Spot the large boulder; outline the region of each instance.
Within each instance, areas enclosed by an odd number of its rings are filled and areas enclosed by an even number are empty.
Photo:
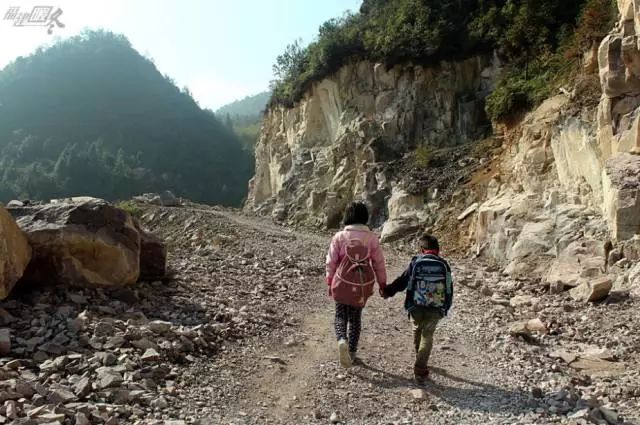
[[[603,272],[605,261],[602,242],[594,240],[581,240],[569,244],[550,265],[544,279],[544,283],[548,284],[551,288],[552,292],[560,292],[565,289],[569,288],[573,288],[581,284],[582,279],[588,278],[599,277]]]
[[[411,195],[403,190],[394,188],[391,197],[388,202],[389,219],[385,222],[381,236],[381,242],[391,242],[415,232],[420,229],[420,211],[424,210],[425,204],[424,199],[415,195]]]
[[[141,238],[132,218],[128,213],[99,199],[85,197],[53,201],[49,204],[10,208],[10,213],[15,217],[18,224],[26,234],[33,251],[33,258],[24,275],[24,280],[35,283],[56,283],[72,285],[104,287],[130,285],[138,280],[140,273]]]
[[[6,298],[16,283],[22,276],[31,258],[31,249],[25,236],[6,209],[0,203],[0,299]]]

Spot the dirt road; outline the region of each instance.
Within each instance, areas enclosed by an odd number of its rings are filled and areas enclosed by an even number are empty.
[[[185,374],[189,393],[180,409],[184,418],[198,419],[204,423],[257,424],[324,424],[332,422],[350,424],[498,424],[581,423],[579,396],[605,396],[612,376],[622,379],[630,396],[609,397],[601,403],[623,402],[620,409],[630,419],[637,412],[638,400],[633,391],[639,380],[636,372],[603,373],[602,380],[587,378],[548,354],[559,346],[572,345],[564,329],[537,336],[535,345],[510,336],[506,328],[516,319],[540,317],[551,324],[551,314],[562,312],[568,320],[614,307],[631,317],[637,305],[635,300],[616,306],[598,306],[585,313],[568,306],[568,297],[546,295],[528,282],[511,282],[490,267],[453,259],[454,277],[457,282],[453,315],[441,322],[436,334],[430,382],[420,388],[412,380],[413,356],[411,326],[402,307],[402,294],[386,301],[376,297],[371,300],[364,313],[364,327],[359,354],[364,364],[347,370],[339,368],[333,328],[333,303],[326,295],[321,272],[329,236],[282,228],[261,220],[219,211],[201,211],[215,220],[227,220],[244,235],[243,243],[269,255],[252,257],[258,263],[270,264],[286,257],[289,261],[279,273],[305,269],[307,273],[296,273],[296,281],[279,286],[276,272],[273,284],[281,294],[274,301],[275,308],[284,314],[284,321],[275,324],[263,335],[252,336],[223,351],[217,359],[199,359]],[[397,276],[409,257],[388,249],[389,277]],[[537,298],[535,307],[513,308],[509,306],[510,296],[529,292]],[[482,288],[483,284],[508,300],[506,304]],[[637,365],[637,355],[630,353],[624,360]],[[631,347],[638,343],[637,339],[627,342]]]

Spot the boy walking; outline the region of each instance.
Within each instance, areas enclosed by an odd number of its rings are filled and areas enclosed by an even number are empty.
[[[406,291],[405,308],[414,322],[414,342],[416,354],[414,373],[416,379],[420,384],[428,377],[429,371],[427,367],[433,344],[433,334],[440,319],[446,315],[452,304],[453,296],[453,285],[450,266],[444,259],[439,256],[439,244],[437,239],[429,234],[424,234],[419,241],[421,254],[413,257],[407,269],[392,284],[385,287],[383,293],[385,298],[391,297],[401,291]]]

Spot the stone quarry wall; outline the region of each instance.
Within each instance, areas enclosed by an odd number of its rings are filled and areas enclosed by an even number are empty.
[[[332,227],[338,224],[341,212],[347,203],[357,198],[366,200],[373,208],[374,222],[380,225],[389,215],[387,205],[395,177],[386,166],[420,146],[451,146],[476,139],[488,130],[489,124],[484,113],[484,99],[490,90],[497,71],[497,64],[489,58],[473,58],[459,63],[444,63],[432,68],[409,65],[398,66],[388,69],[382,64],[361,62],[343,67],[338,73],[315,84],[303,99],[293,108],[273,107],[267,113],[256,149],[256,174],[251,182],[247,207],[264,214],[271,214],[279,220],[321,227]]]
[[[248,208],[290,223],[327,227],[338,226],[342,208],[353,199],[364,199],[373,207],[374,225],[383,225],[383,240],[440,223],[440,215],[458,217],[459,225],[450,234],[461,232],[474,254],[494,258],[512,276],[537,274],[552,287],[579,285],[582,280],[606,274],[614,263],[623,259],[637,261],[640,250],[640,19],[640,0],[619,0],[620,21],[599,47],[597,70],[592,61],[585,61],[585,72],[600,80],[602,90],[599,102],[587,102],[568,91],[548,99],[517,126],[506,131],[501,152],[484,171],[491,177],[481,188],[464,181],[444,206],[438,193],[410,194],[398,183],[402,178],[392,164],[420,146],[456,146],[479,139],[485,132],[484,100],[500,71],[496,59],[480,58],[428,68],[406,65],[387,69],[381,64],[362,62],[344,67],[337,74],[315,84],[295,108],[274,107],[268,111],[256,151],[256,174],[250,185]]]
[[[506,271],[513,275],[539,273],[549,285],[575,286],[582,280],[609,272],[608,268],[618,261],[637,261],[640,242],[640,140],[637,129],[640,115],[640,54],[637,31],[640,26],[640,1],[619,1],[621,20],[599,47],[599,76],[603,93],[597,108],[587,108],[577,112],[571,94],[555,96],[527,116],[521,126],[522,135],[501,161],[501,172],[492,184],[499,189],[480,205],[473,226],[476,253],[492,257],[506,265]],[[622,273],[622,281],[628,274]]]

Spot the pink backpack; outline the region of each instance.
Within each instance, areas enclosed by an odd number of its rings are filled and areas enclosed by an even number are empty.
[[[345,252],[337,268],[332,284],[332,294],[335,301],[339,303],[357,307],[364,307],[369,297],[373,294],[373,290],[375,279],[375,273],[371,261],[368,243],[368,237],[364,240],[354,239],[349,239],[344,246]]]

